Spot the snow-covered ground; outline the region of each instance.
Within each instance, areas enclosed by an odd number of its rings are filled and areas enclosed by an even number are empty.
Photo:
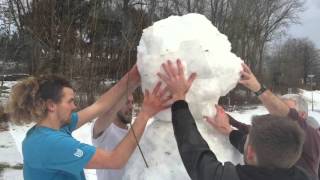
[[[20,153],[19,152],[13,137],[8,131],[3,131],[5,132],[0,132],[0,164],[3,165],[13,166],[22,163],[22,157]],[[8,168],[4,170],[4,171],[0,176],[0,180],[12,180],[16,179],[18,180],[23,179],[22,176],[22,170],[18,170],[10,168]]]
[[[26,132],[33,125],[18,126],[10,123],[10,130],[8,131],[0,132],[0,165],[5,163],[13,166],[22,163],[21,148],[21,143],[24,137]],[[308,100],[309,106],[309,116],[311,116],[318,120],[319,125],[320,123],[320,91],[314,91],[312,92],[304,90],[301,90],[301,94]],[[250,106],[242,108],[248,110],[235,111],[230,113],[234,118],[239,120],[245,123],[249,124],[251,123],[250,118],[254,115],[266,114],[267,113],[266,109],[262,106],[256,106],[248,107]],[[92,123],[88,123],[74,132],[73,135],[75,138],[85,143],[91,144],[91,129]],[[22,180],[23,178],[21,169],[6,168],[0,175],[0,180]],[[184,172],[184,168],[181,162],[177,162],[170,167],[165,167],[172,170],[168,171],[169,174],[168,177],[173,177],[171,179],[176,179],[180,177],[179,173]],[[159,141],[163,141],[163,137],[161,135],[173,130],[170,128],[168,128],[163,125],[159,125],[159,122],[154,122],[153,126],[157,127],[159,131],[158,135],[150,133],[144,135],[148,135],[152,136]],[[96,180],[95,170],[85,170],[86,176],[88,180]],[[147,173],[153,174],[153,180],[157,178],[158,171],[149,169]],[[143,148],[145,155],[151,154],[150,151],[155,151],[150,148]],[[6,82],[4,85],[10,88],[14,85],[14,82]],[[138,158],[140,157],[139,161],[142,161],[139,153],[136,151],[134,157]],[[312,94],[313,94],[314,106],[314,111],[311,110],[312,106]],[[128,175],[126,179],[135,179],[136,175],[130,177]],[[158,152],[153,152],[153,154],[161,153],[166,149],[163,146],[163,150]],[[4,94],[0,101],[7,98],[7,94]],[[165,142],[172,145],[166,147],[170,148],[175,142]],[[147,159],[151,164],[152,158]],[[165,122],[168,124],[165,126],[169,126],[170,122]],[[133,161],[131,158],[131,166]],[[170,156],[170,149],[168,153]],[[175,147],[174,145],[171,147]],[[150,178],[150,174],[148,175]]]
[[[25,132],[33,125],[22,126],[18,126],[11,124],[10,127],[10,131],[0,132],[0,163],[6,162],[11,165],[22,163],[21,150],[21,143],[25,135]],[[265,114],[267,113],[266,109],[262,106],[254,106],[256,107],[247,108],[248,110],[239,111],[235,111],[230,113],[233,117],[245,123],[250,124],[250,120],[253,115]],[[311,111],[311,99],[312,93],[308,91],[303,90],[302,93],[309,102],[309,115],[317,119],[320,124],[320,91],[314,91],[314,111]],[[92,144],[90,139],[91,131],[90,133],[92,123],[88,123],[79,129],[74,132],[74,137],[79,140],[88,144]],[[0,176],[0,180],[10,180],[14,179],[18,180],[22,180],[22,170],[17,170],[9,168],[4,170],[4,172]],[[86,170],[86,175],[88,180],[96,180],[95,170]],[[172,177],[177,176],[182,167],[177,166],[173,164],[172,172]],[[151,171],[148,173],[153,173],[156,180],[158,172]],[[161,138],[159,133],[158,137],[153,138],[157,139]],[[164,133],[165,129],[161,129],[161,133]],[[149,149],[144,149],[145,152]],[[182,165],[181,162],[177,164]],[[140,156],[137,153],[136,156]],[[174,141],[170,143],[175,143]]]
[[[309,109],[313,108],[312,107],[312,99],[313,101],[314,109],[315,111],[319,111],[320,107],[320,90],[310,91],[300,89],[300,92],[308,102],[309,105]]]

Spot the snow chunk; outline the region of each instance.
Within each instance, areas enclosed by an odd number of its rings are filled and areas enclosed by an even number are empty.
[[[241,65],[242,60],[231,52],[231,45],[226,36],[220,33],[205,16],[198,14],[189,14],[182,16],[172,16],[166,19],[158,21],[154,25],[144,29],[138,48],[137,61],[138,69],[141,76],[143,89],[152,89],[159,79],[156,75],[157,72],[164,72],[160,68],[161,64],[169,60],[174,61],[178,58],[182,60],[186,70],[186,76],[188,76],[193,72],[197,72],[197,78],[194,82],[187,96],[187,100],[192,107],[200,107],[201,112],[196,112],[191,108],[194,114],[211,115],[215,114],[212,105],[216,104],[220,96],[226,95],[229,91],[235,87],[239,78],[239,73],[242,69]],[[158,114],[157,117],[162,120],[171,120],[170,110],[166,111]]]
[[[156,72],[163,72],[160,65],[168,60],[174,61],[178,58],[181,59],[186,70],[184,75],[188,76],[195,71],[198,75],[187,95],[187,99],[191,110],[196,120],[197,126],[203,136],[220,161],[224,162],[229,161],[236,163],[242,162],[242,155],[231,146],[227,137],[220,134],[201,119],[203,115],[215,115],[215,110],[213,105],[217,103],[220,97],[226,95],[229,91],[235,87],[240,77],[241,66],[242,60],[231,52],[231,45],[226,36],[220,33],[203,15],[197,14],[189,14],[182,16],[172,16],[166,19],[158,21],[152,26],[145,29],[142,36],[138,47],[137,62],[138,69],[140,73],[142,82],[142,88],[151,90],[160,79],[156,76]],[[144,180],[171,179],[180,180],[190,179],[184,167],[180,157],[174,136],[171,122],[171,113],[169,109],[159,113],[156,117],[161,121],[155,121],[149,125],[141,139],[140,144],[150,168],[146,168],[142,158],[137,149],[126,167],[126,172],[123,179],[146,179]]]

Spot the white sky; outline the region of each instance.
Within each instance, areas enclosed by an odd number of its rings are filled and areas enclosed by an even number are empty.
[[[305,9],[305,11],[300,15],[301,19],[300,20],[301,24],[293,25],[292,24],[289,28],[288,34],[292,37],[306,37],[308,38],[315,43],[316,47],[320,49],[320,31],[319,33],[320,27],[320,0],[306,0]]]

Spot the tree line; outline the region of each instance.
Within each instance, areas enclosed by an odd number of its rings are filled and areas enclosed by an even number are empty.
[[[243,59],[251,68],[259,78],[266,77],[265,65],[277,63],[269,63],[270,58],[273,62],[283,62],[291,57],[284,57],[286,45],[270,57],[269,43],[280,37],[285,31],[287,26],[298,21],[299,14],[303,9],[303,0],[297,0],[5,0],[0,3],[0,60],[17,62],[25,65],[21,71],[34,75],[48,73],[57,73],[79,82],[77,83],[79,91],[87,94],[86,104],[92,102],[99,90],[100,85],[107,80],[118,80],[136,61],[136,48],[142,33],[142,30],[156,21],[174,15],[182,15],[188,13],[200,13],[206,16],[220,31],[228,36],[232,46],[232,51]],[[306,58],[311,57],[307,49],[304,55],[300,56]],[[292,57],[298,57],[292,53]],[[304,79],[306,73],[302,73]],[[307,62],[312,63],[315,59]]]

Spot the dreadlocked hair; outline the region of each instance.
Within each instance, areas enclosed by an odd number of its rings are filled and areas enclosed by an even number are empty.
[[[10,120],[17,124],[22,124],[26,123],[37,122],[47,116],[47,112],[46,101],[50,99],[51,100],[56,103],[60,102],[63,95],[61,90],[65,87],[72,88],[71,84],[63,78],[55,75],[48,75],[46,76],[34,77],[30,77],[23,80],[17,83],[12,89],[7,106],[6,112],[10,115]]]

